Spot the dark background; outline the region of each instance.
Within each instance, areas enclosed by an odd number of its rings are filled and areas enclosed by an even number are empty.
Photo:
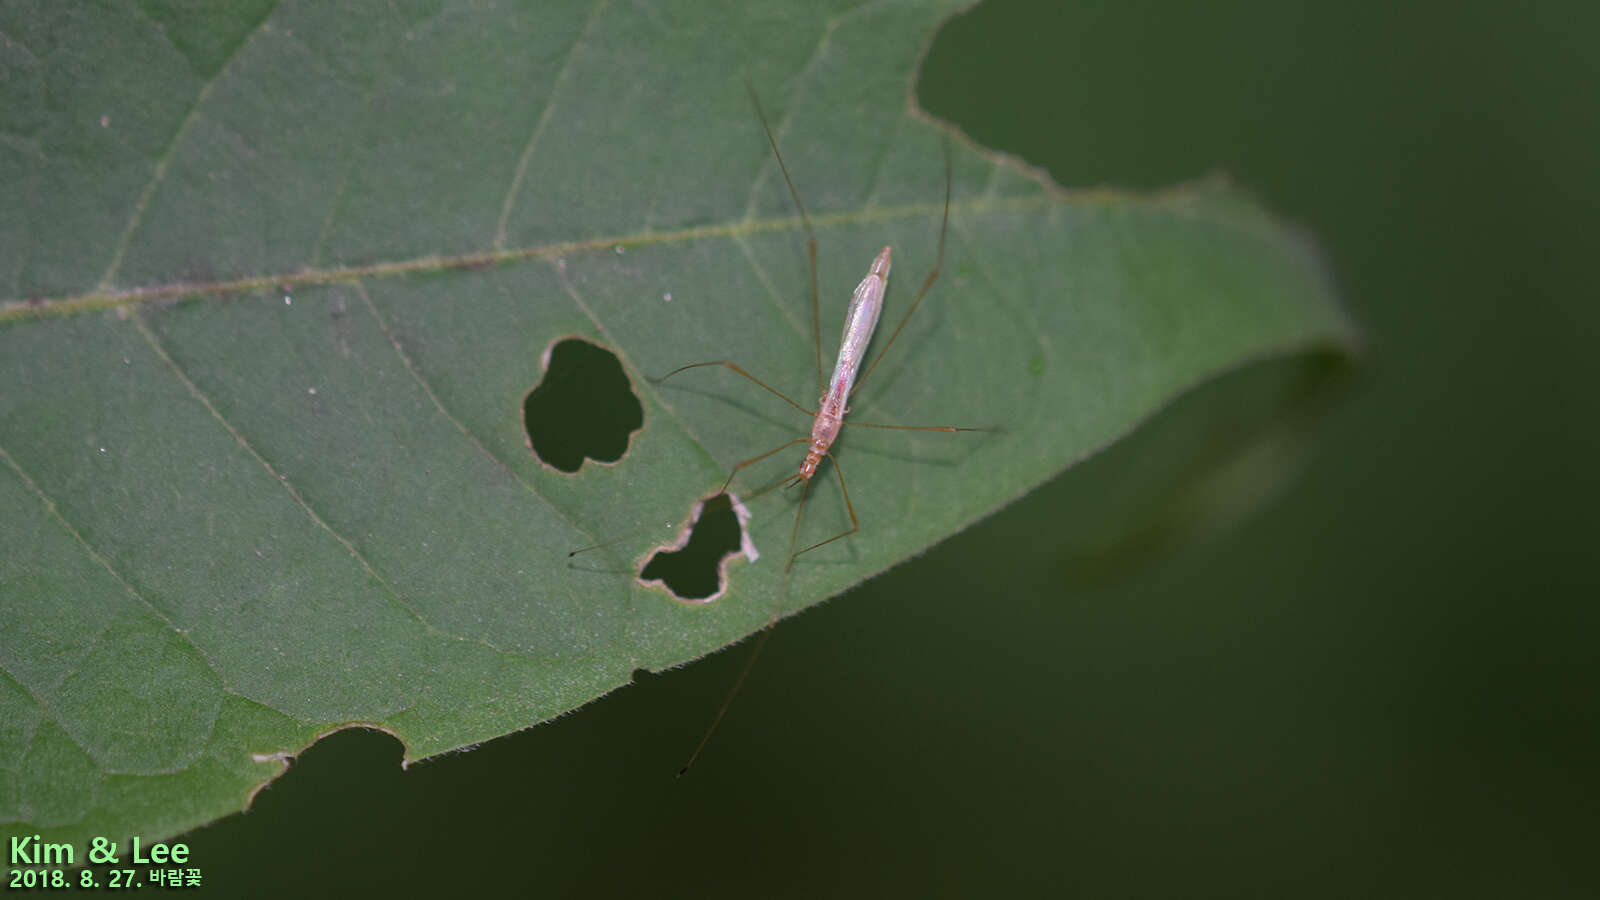
[[[246,812],[186,837],[215,893],[448,893],[495,888],[548,895],[980,895],[1067,891],[1095,896],[1593,896],[1600,825],[1596,539],[1600,319],[1592,263],[1600,165],[1600,6],[1590,4],[992,3],[950,24],[930,52],[918,96],[982,143],[1046,167],[1065,186],[1158,187],[1221,169],[1322,240],[1342,291],[1370,341],[1355,379],[1313,431],[1298,474],[1230,529],[1152,527],[1158,539],[1094,547],[1079,498],[1152,494],[1121,447],[931,553],[780,627],[721,731],[688,779],[672,778],[737,672],[744,648],[638,683],[560,721],[401,772],[399,744],[382,734],[345,732],[312,748]],[[1156,457],[1183,457],[1185,433],[1160,420],[1133,439]],[[1169,419],[1225,402],[1230,391],[1214,387],[1186,400]]]

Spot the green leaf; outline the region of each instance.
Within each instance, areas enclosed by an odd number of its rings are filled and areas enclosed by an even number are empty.
[[[547,720],[650,671],[698,658],[916,554],[1115,441],[1179,394],[1221,372],[1270,357],[1348,352],[1355,342],[1312,246],[1218,179],[1153,195],[1060,189],[1024,166],[948,137],[910,101],[917,59],[954,2],[898,2],[816,13],[740,4],[640,9],[606,2],[520,12],[452,3],[191,9],[8,5],[0,15],[5,82],[0,271],[0,497],[0,816],[7,832],[82,843],[91,835],[170,835],[238,809],[319,734],[357,723],[392,732],[415,761]],[[735,465],[805,432],[805,417],[726,369],[698,369],[656,385],[645,378],[691,362],[731,358],[804,405],[817,382],[805,235],[742,84],[758,90],[816,231],[824,353],[831,354],[847,295],[882,245],[895,248],[884,332],[900,319],[935,260],[951,144],[949,236],[941,277],[851,409],[860,421],[992,427],[974,434],[848,429],[837,450],[862,531],[802,557],[784,574],[798,490],[751,499],[750,537],[761,559],[726,561],[727,592],[712,602],[686,605],[634,575]],[[620,460],[567,472],[542,464],[529,449],[522,414],[553,344],[574,335],[617,353],[645,414]],[[849,525],[831,468],[809,490],[799,541],[817,542]],[[734,489],[744,496],[798,464],[795,451],[743,470]],[[569,561],[569,550],[617,540]]]

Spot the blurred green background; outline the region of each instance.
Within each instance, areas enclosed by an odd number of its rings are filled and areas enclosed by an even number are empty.
[[[309,750],[245,812],[186,837],[212,891],[233,896],[382,890],[405,895],[500,889],[544,895],[980,895],[1069,892],[1097,896],[1593,896],[1600,818],[1596,534],[1600,314],[1592,271],[1600,161],[1600,5],[1580,4],[1027,3],[995,1],[949,24],[930,53],[918,95],[982,144],[1020,155],[1070,186],[1158,187],[1221,169],[1318,237],[1370,347],[1353,381],[1319,421],[1287,481],[1269,464],[1233,472],[1233,494],[1262,502],[1230,529],[1149,526],[1161,539],[1097,548],[1095,517],[1130,518],[1117,497],[1160,498],[1168,482],[1140,475],[1140,460],[1207,458],[1184,420],[1218,421],[1252,371],[1190,397],[1140,435],[923,558],[781,626],[717,737],[688,779],[672,778],[740,667],[744,647],[634,685],[562,720],[401,772],[399,745],[383,734],[343,732]]]

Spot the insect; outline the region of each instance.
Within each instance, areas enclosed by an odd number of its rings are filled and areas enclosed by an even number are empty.
[[[740,471],[798,444],[807,443],[807,450],[797,473],[777,483],[788,489],[798,482],[802,487],[784,571],[789,571],[796,557],[858,532],[860,525],[841,469],[831,450],[844,426],[913,431],[967,432],[988,430],[974,427],[938,425],[915,426],[846,421],[850,398],[883,359],[938,277],[943,262],[950,198],[951,166],[946,146],[946,186],[936,261],[900,322],[864,372],[860,370],[878,323],[892,264],[892,248],[886,245],[874,258],[867,273],[854,290],[845,317],[837,359],[831,379],[823,380],[816,238],[806,212],[753,87],[747,82],[746,86],[807,234],[819,400],[818,408],[813,412],[727,359],[688,364],[651,380],[658,383],[690,369],[720,366],[737,373],[813,419],[810,436],[796,438],[769,451],[736,464],[721,489],[725,492]],[[849,528],[834,536],[796,550],[809,484],[824,459],[831,461],[851,524]]]
[[[792,529],[785,574],[792,568],[795,558],[858,532],[861,526],[832,447],[845,426],[913,431],[966,432],[991,430],[967,426],[882,424],[847,421],[850,399],[884,358],[937,279],[943,263],[951,187],[951,166],[947,144],[945,150],[945,193],[936,260],[900,322],[863,372],[861,368],[880,318],[891,267],[892,248],[886,246],[873,258],[867,273],[852,293],[832,377],[823,381],[816,236],[753,86],[745,84],[806,232],[810,272],[816,369],[820,395],[817,410],[806,408],[730,360],[716,360],[685,365],[651,381],[659,383],[691,369],[720,366],[742,376],[813,419],[809,434],[734,465],[722,487],[724,493],[741,470],[801,443],[808,445],[798,472],[756,492],[756,496],[780,485],[786,488],[801,484],[801,493]],[[802,518],[809,487],[824,459],[828,460],[838,480],[851,526],[833,537],[797,549]],[[678,775],[685,774],[707,744],[745,680],[778,619],[777,608],[711,724]]]

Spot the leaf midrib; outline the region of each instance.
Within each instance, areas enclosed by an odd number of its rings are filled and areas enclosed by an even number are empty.
[[[504,249],[491,249],[446,256],[433,255],[354,266],[316,267],[209,282],[174,282],[117,290],[96,290],[60,297],[34,297],[0,303],[0,325],[31,317],[62,317],[184,296],[212,296],[339,283],[477,268],[527,260],[552,260],[566,255],[607,250],[617,247],[640,247],[683,243],[711,238],[729,238],[803,229],[802,219],[798,216],[740,221],[665,231],[649,231]],[[894,207],[879,207],[810,217],[814,227],[826,228],[937,215],[943,204],[914,204]],[[951,204],[951,210],[980,214],[999,210],[1020,211],[1044,207],[1048,201],[1044,194],[1018,198],[984,198]]]

